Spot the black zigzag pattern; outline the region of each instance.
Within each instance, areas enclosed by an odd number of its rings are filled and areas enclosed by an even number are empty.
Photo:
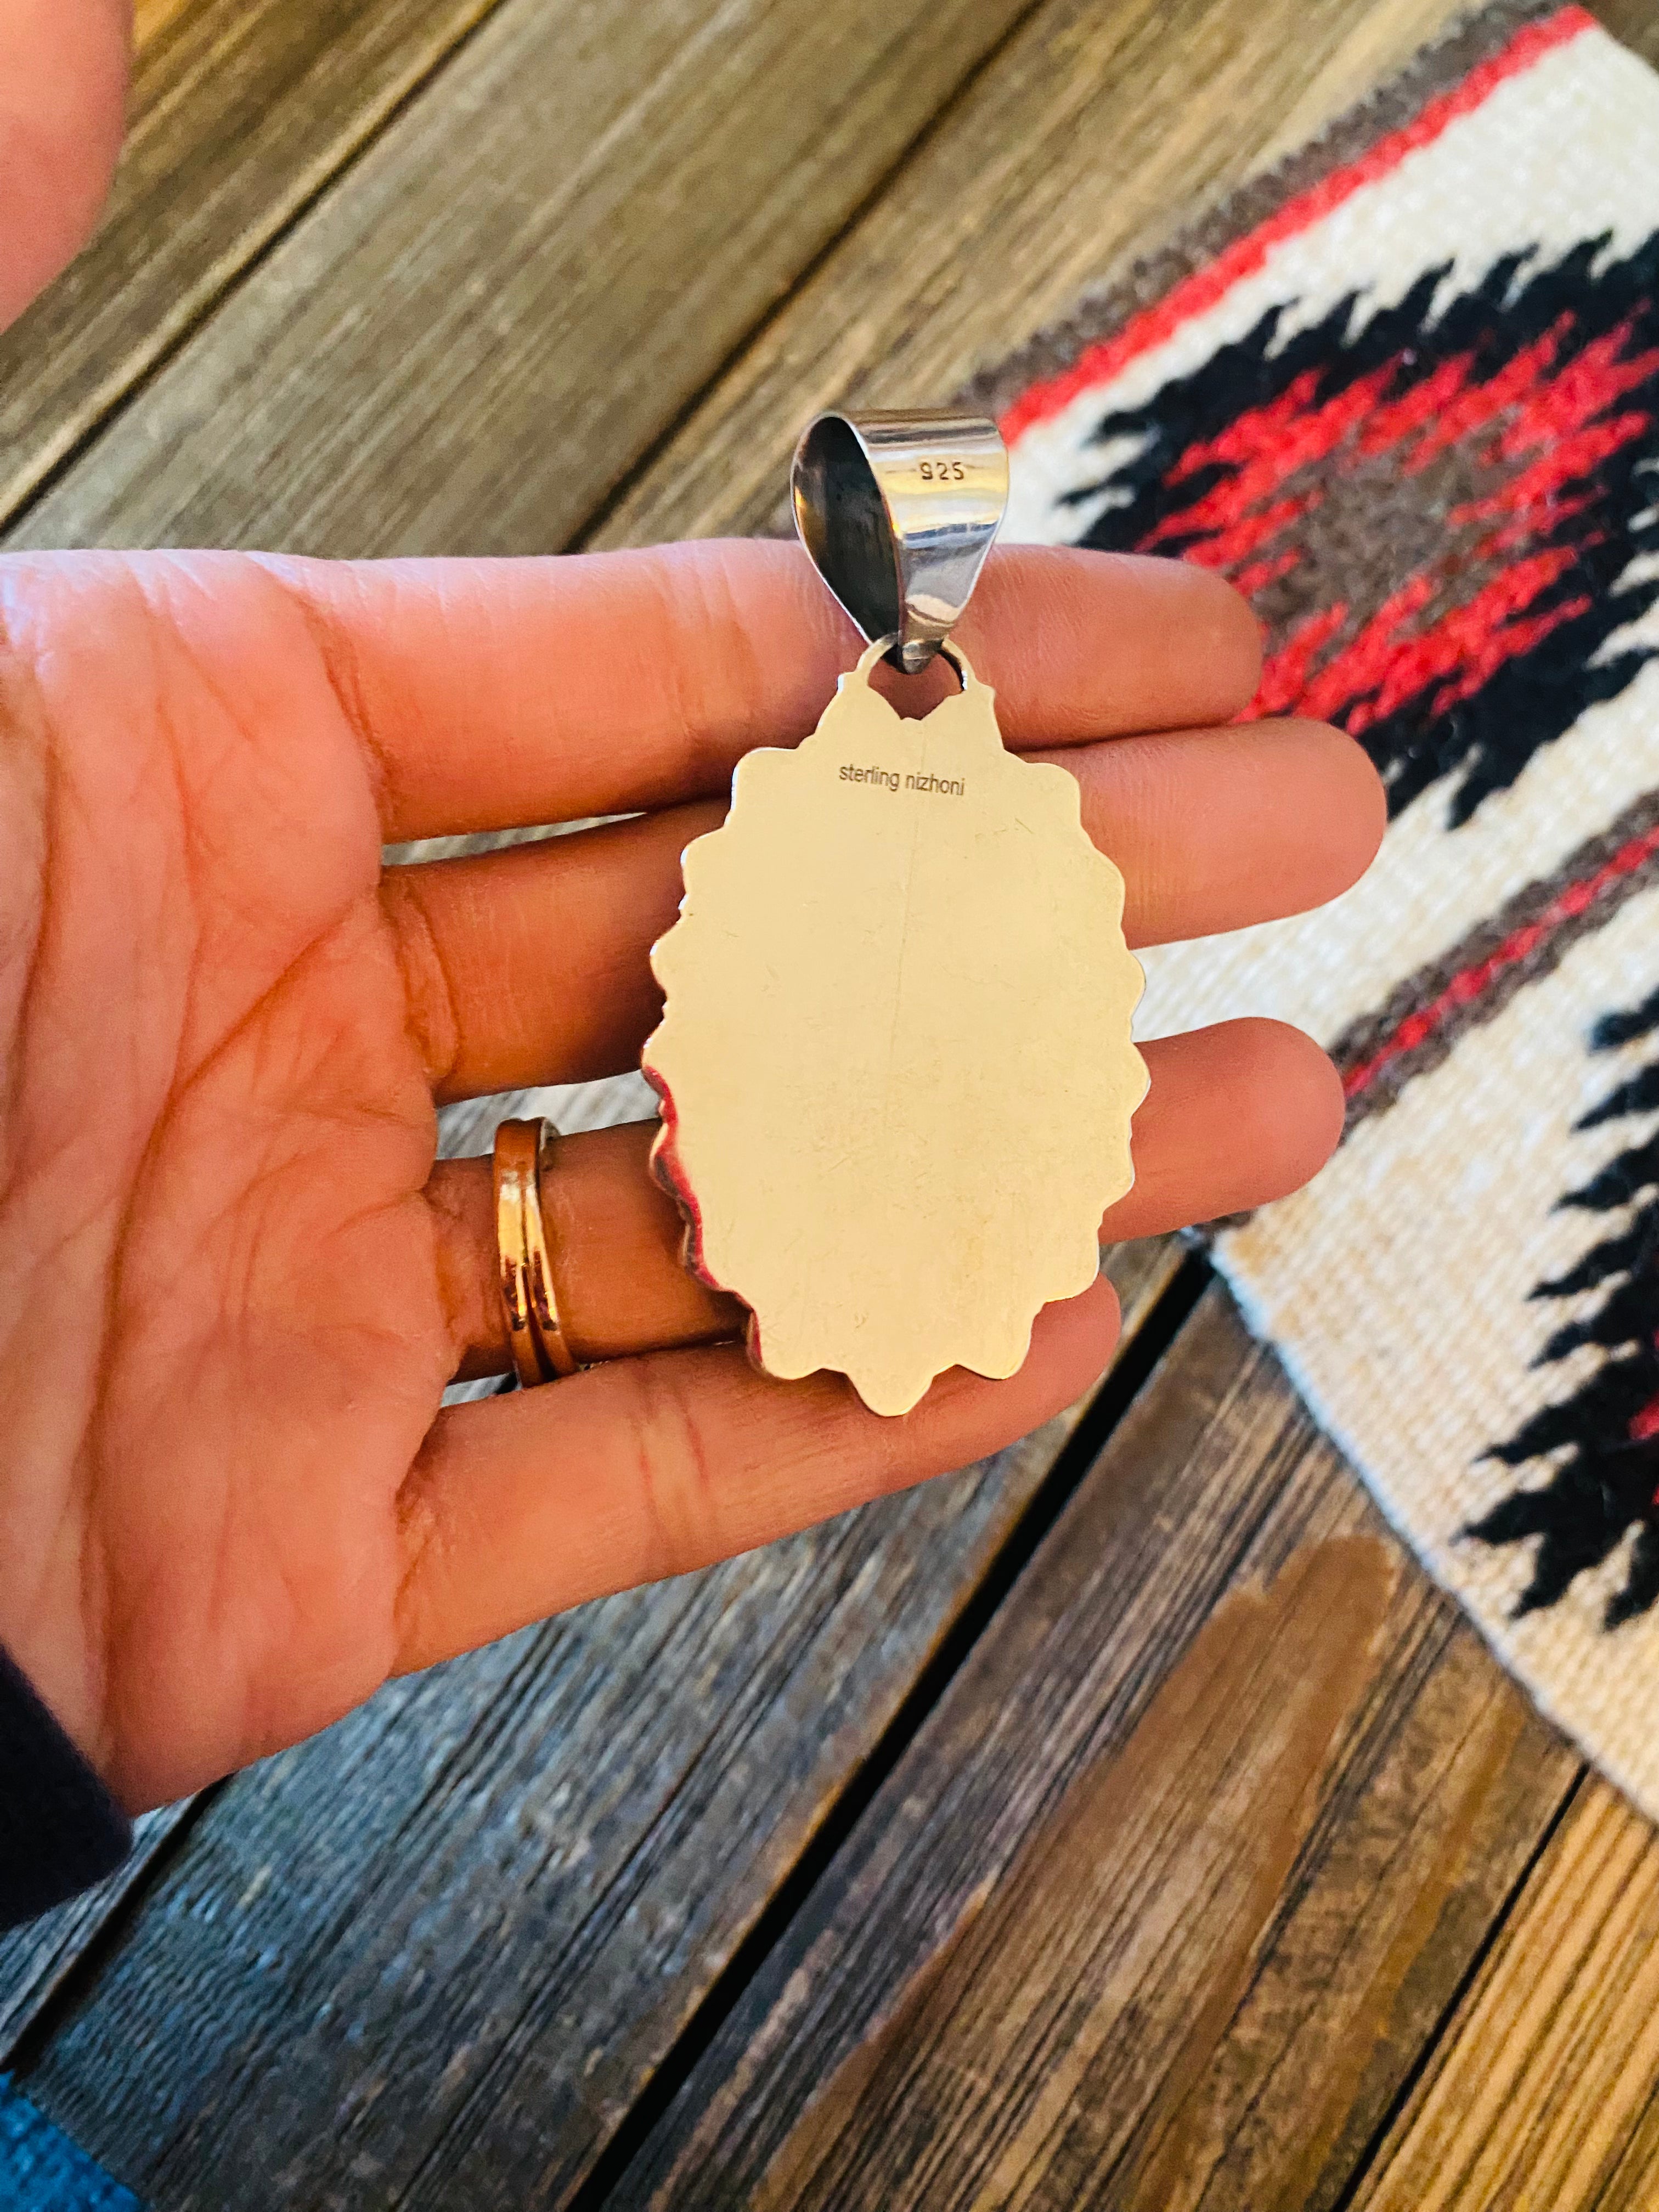
[[[1585,1344],[1601,1346],[1607,1357],[1580,1389],[1535,1415],[1491,1455],[1512,1468],[1559,1455],[1549,1480],[1542,1487],[1516,1490],[1466,1533],[1492,1545],[1540,1537],[1532,1578],[1516,1607],[1521,1614],[1554,1603],[1580,1573],[1606,1560],[1633,1526],[1637,1531],[1625,1584],[1608,1603],[1605,1624],[1610,1628],[1650,1608],[1659,1592],[1659,1133],[1629,1146],[1593,1179],[1562,1199],[1562,1205],[1598,1214],[1634,1208],[1627,1225],[1594,1246],[1570,1272],[1535,1286],[1534,1297],[1553,1299],[1599,1290],[1602,1296],[1588,1314],[1554,1333],[1540,1358],[1553,1364]],[[1659,1109],[1659,1054],[1611,1092],[1577,1126],[1589,1128]],[[1603,1050],[1659,1034],[1659,990],[1639,1006],[1602,1020],[1592,1035],[1592,1048]]]
[[[1298,377],[1311,376],[1316,405],[1382,372],[1390,405],[1462,356],[1473,356],[1472,384],[1489,385],[1549,333],[1560,350],[1551,376],[1560,392],[1594,343],[1624,330],[1621,359],[1632,360],[1659,342],[1659,235],[1623,259],[1607,259],[1607,240],[1587,240],[1547,268],[1528,253],[1500,258],[1480,283],[1431,313],[1448,269],[1427,270],[1402,301],[1352,330],[1358,295],[1349,295],[1315,324],[1278,341],[1288,309],[1274,308],[1241,341],[1224,347],[1190,376],[1167,383],[1144,408],[1105,416],[1093,434],[1099,443],[1126,434],[1142,441],[1132,459],[1069,496],[1078,505],[1109,499],[1081,541],[1100,548],[1155,550],[1205,558],[1205,528],[1182,532],[1180,521],[1234,471],[1231,462],[1212,461],[1182,472],[1182,457],[1217,440],[1247,411],[1283,402]],[[1654,475],[1641,471],[1653,446],[1648,436],[1628,440],[1528,519],[1528,550],[1570,548],[1571,562],[1525,611],[1543,617],[1585,598],[1589,607],[1561,621],[1538,644],[1504,660],[1472,696],[1439,710],[1434,680],[1359,732],[1399,811],[1439,778],[1456,774],[1449,821],[1466,821],[1489,793],[1511,784],[1533,754],[1569,729],[1588,706],[1620,692],[1648,654],[1618,652],[1596,659],[1611,635],[1659,598],[1659,580],[1613,589],[1636,553],[1659,550]],[[1659,416],[1659,368],[1611,404]],[[1297,607],[1295,574],[1274,587],[1292,618],[1320,611],[1311,597]],[[1387,544],[1360,549],[1393,586],[1407,578],[1388,573]],[[1355,697],[1333,710],[1345,722],[1361,702]],[[1492,441],[1490,423],[1471,439]]]

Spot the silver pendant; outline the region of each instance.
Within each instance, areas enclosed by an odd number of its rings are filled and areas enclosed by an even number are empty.
[[[652,951],[667,1003],[641,1062],[664,1106],[653,1166],[685,1213],[687,1265],[749,1306],[750,1357],[779,1378],[839,1369],[876,1413],[902,1414],[951,1366],[1005,1377],[1023,1364],[1038,1309],[1093,1282],[1102,1212],[1131,1184],[1130,1118],[1147,1079],[1129,1027],[1142,976],[1121,936],[1122,879],[1082,828],[1077,781],[1061,767],[1025,762],[1004,749],[989,690],[948,637],[984,561],[1006,499],[1006,459],[994,426],[978,418],[820,416],[800,441],[793,482],[800,532],[828,586],[872,641],[804,743],[750,752],[738,766],[726,823],[686,849],[681,917]],[[915,670],[943,651],[961,686],[921,720],[903,720],[869,681],[884,653]]]

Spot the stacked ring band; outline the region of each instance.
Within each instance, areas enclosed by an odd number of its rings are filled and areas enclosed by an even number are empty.
[[[559,1315],[541,1200],[539,1170],[543,1153],[556,1133],[545,1120],[506,1120],[497,1127],[493,1155],[493,1176],[501,1284],[514,1359],[520,1387],[529,1389],[574,1373],[579,1364],[570,1349]]]

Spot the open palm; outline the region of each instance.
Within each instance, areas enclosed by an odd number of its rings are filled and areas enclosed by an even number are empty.
[[[1116,1307],[1106,1285],[1040,1316],[1026,1367],[1000,1384],[953,1372],[902,1421],[872,1416],[836,1376],[782,1385],[756,1374],[732,1341],[738,1316],[678,1267],[673,1214],[645,1172],[647,1128],[566,1139],[549,1184],[562,1305],[586,1371],[542,1391],[439,1410],[451,1377],[507,1369],[485,1162],[434,1163],[434,1103],[630,1067],[657,1010],[646,951],[676,910],[681,848],[715,820],[737,757],[810,729],[855,641],[793,548],[742,543],[548,562],[337,565],[226,555],[18,556],[0,563],[0,1382],[9,1419],[0,1468],[0,1638],[130,1808],[164,1800],[327,1723],[384,1680],[599,1592],[692,1567],[985,1453],[1086,1388],[1110,1352]],[[997,691],[1008,742],[1064,759],[1080,779],[1085,823],[1126,872],[1131,942],[1206,933],[1318,902],[1358,873],[1381,832],[1376,779],[1347,739],[1310,724],[1229,725],[1255,680],[1255,629],[1241,603],[1196,570],[1082,553],[1006,552],[991,562],[963,641]],[[1334,1143],[1340,1105],[1324,1057],[1292,1030],[1252,1022],[1149,1048],[1153,1088],[1137,1122],[1138,1184],[1103,1224],[1117,1238],[1255,1203],[1304,1180]],[[471,857],[381,870],[382,842],[623,812],[632,820]]]

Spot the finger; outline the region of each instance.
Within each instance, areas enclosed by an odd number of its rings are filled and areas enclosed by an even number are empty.
[[[879,1495],[969,1462],[1025,1433],[1085,1392],[1102,1372],[1116,1337],[1118,1302],[1103,1277],[1080,1297],[1047,1308],[1036,1319],[1030,1354],[1015,1377],[991,1382],[957,1369],[940,1379],[910,1413],[895,1419],[870,1413],[842,1376],[826,1374],[784,1383],[756,1374],[738,1346],[661,1352],[600,1366],[547,1388],[441,1413],[400,1499],[404,1551],[396,1667],[410,1672],[596,1595],[686,1571],[774,1540]]]
[[[723,805],[708,802],[489,854],[386,869],[380,890],[403,978],[409,1024],[440,1103],[557,1082],[587,1080],[632,1068],[660,1012],[661,995],[649,967],[649,947],[674,921],[682,892],[681,855],[685,845],[723,819]]]
[[[1118,1243],[1258,1206],[1300,1187],[1327,1159],[1342,1127],[1341,1085],[1324,1053],[1303,1034],[1279,1023],[1243,1019],[1145,1045],[1152,1088],[1134,1119],[1135,1185],[1103,1218],[1102,1241]],[[683,1218],[648,1171],[648,1153],[659,1126],[653,1121],[562,1138],[551,1150],[543,1188],[560,1316],[576,1356],[583,1362],[740,1335],[746,1317],[739,1303],[698,1285],[682,1266]],[[507,1372],[512,1364],[500,1293],[489,1163],[465,1159],[439,1164],[428,1188],[437,1224],[441,1273],[459,1376]]]
[[[0,0],[0,204],[6,210],[0,233],[0,328],[9,323],[76,252],[92,232],[106,192],[121,143],[131,19],[126,0]]]
[[[1300,1188],[1326,1164],[1340,1138],[1345,1115],[1341,1080],[1328,1057],[1313,1040],[1286,1023],[1243,1018],[1141,1045],[1152,1085],[1133,1124],[1135,1183],[1102,1219],[1102,1242],[1118,1243],[1253,1209]]]
[[[683,848],[723,817],[718,800],[483,855],[387,871],[382,896],[398,945],[412,1021],[437,1095],[444,1101],[551,1083],[587,1080],[634,1066],[661,1008],[647,949],[673,923],[680,896]],[[1385,812],[1380,780],[1355,741],[1322,725],[1288,720],[1116,740],[1054,754],[1079,776],[1085,826],[1126,876],[1125,933],[1133,945],[1204,936],[1318,905],[1347,887],[1370,862],[1382,836]]]
[[[1348,890],[1374,860],[1386,827],[1386,799],[1379,775],[1361,746],[1346,734],[1325,724],[1286,720],[1138,738],[1038,757],[1061,761],[1079,780],[1084,824],[1096,844],[1116,860],[1126,878],[1125,933],[1132,946],[1180,942],[1309,910]]]
[[[639,1352],[738,1338],[747,1315],[738,1302],[702,1286],[682,1264],[684,1219],[649,1170],[649,1153],[659,1126],[653,1121],[594,1130],[560,1139],[545,1156],[541,1179],[542,1201],[562,1328],[577,1359],[584,1364]],[[461,1379],[509,1370],[513,1364],[501,1291],[491,1166],[487,1158],[439,1162],[427,1187],[436,1226],[441,1285]]]
[[[793,744],[812,728],[860,642],[797,547],[739,539],[535,561],[418,561],[351,564],[256,556],[301,603],[379,772],[387,842],[626,811],[724,793],[737,759],[757,744]],[[993,555],[958,636],[997,692],[1006,736],[1019,745],[1064,745],[1118,732],[1224,720],[1249,701],[1259,671],[1259,629],[1245,605],[1218,576],[1178,562],[1072,549],[1009,548]]]

